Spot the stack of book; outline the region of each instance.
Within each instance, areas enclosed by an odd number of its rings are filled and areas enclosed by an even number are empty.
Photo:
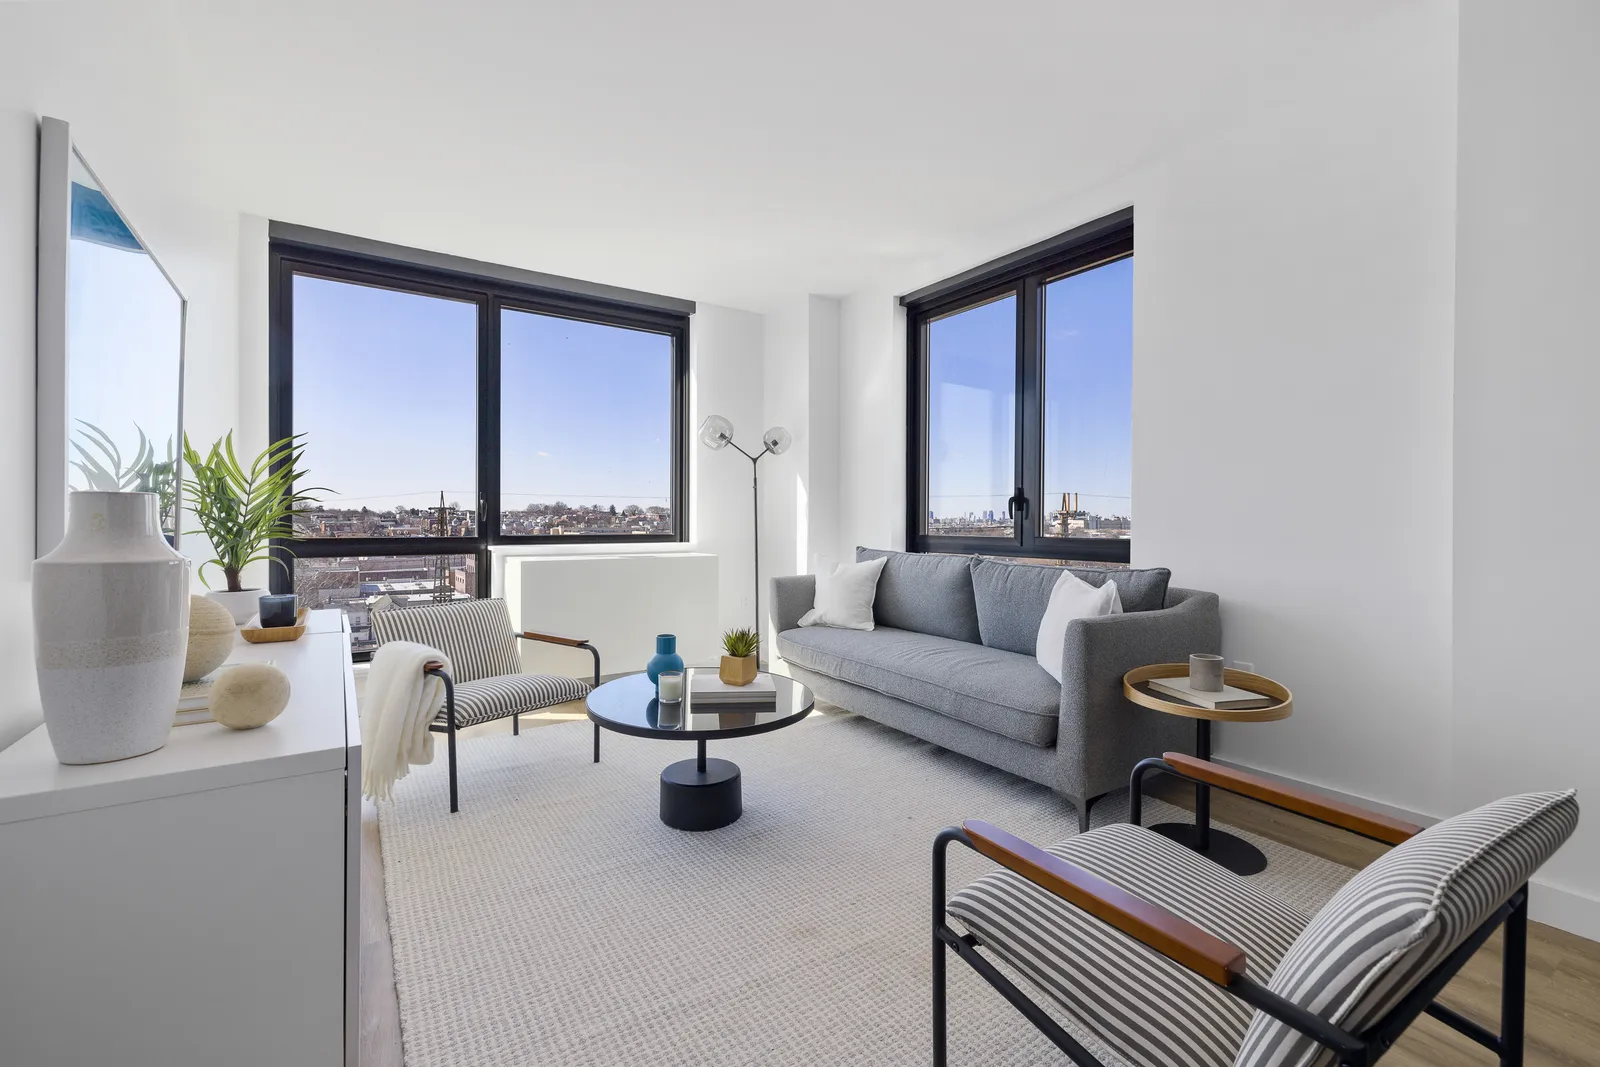
[[[760,673],[749,685],[734,686],[723,683],[714,669],[691,670],[689,687],[691,706],[696,711],[714,710],[723,706],[739,706],[745,708],[758,705],[770,708],[776,704],[776,691],[772,676]]]
[[[1276,702],[1271,698],[1232,686],[1226,686],[1220,691],[1204,691],[1193,688],[1187,675],[1176,677],[1149,680],[1147,684],[1161,696],[1173,697],[1210,710],[1246,710],[1270,707]]]

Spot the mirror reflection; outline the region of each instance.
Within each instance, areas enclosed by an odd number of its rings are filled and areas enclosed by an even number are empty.
[[[159,494],[163,529],[173,539],[177,529],[177,456],[179,449],[183,308],[180,294],[106,194],[76,150],[70,161],[71,191],[67,305],[69,490],[150,491]]]

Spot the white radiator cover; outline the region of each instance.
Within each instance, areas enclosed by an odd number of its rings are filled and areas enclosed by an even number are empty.
[[[515,556],[505,559],[504,593],[517,629],[588,639],[601,653],[603,671],[607,676],[641,671],[654,653],[656,634],[676,633],[679,651],[688,665],[715,665],[720,654],[720,629],[718,625],[718,556],[708,553],[657,553],[649,554],[566,556]],[[524,670],[586,678],[592,675],[592,660],[586,651],[523,641]]]

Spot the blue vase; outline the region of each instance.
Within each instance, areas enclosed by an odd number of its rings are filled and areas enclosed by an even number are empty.
[[[652,684],[656,684],[662,671],[683,670],[685,661],[676,653],[676,637],[672,634],[659,634],[656,639],[656,653],[648,662],[646,670],[647,676]]]

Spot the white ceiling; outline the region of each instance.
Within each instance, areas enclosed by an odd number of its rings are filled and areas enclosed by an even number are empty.
[[[1118,175],[1223,122],[1287,67],[1395,4],[1381,0],[1146,0],[1020,0],[987,6],[952,2],[697,0],[533,3],[292,1],[264,4],[168,2],[148,15],[171,58],[148,72],[180,106],[168,119],[187,190],[231,209],[536,269],[759,310],[802,292],[847,292],[892,278],[970,235]]]

